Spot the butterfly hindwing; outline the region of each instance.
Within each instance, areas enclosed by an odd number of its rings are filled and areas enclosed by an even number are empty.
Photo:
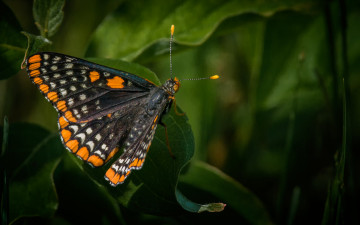
[[[124,182],[127,177],[133,169],[141,169],[150,146],[153,139],[158,122],[159,122],[160,112],[152,116],[145,114],[143,114],[136,119],[136,123],[134,125],[131,129],[127,138],[124,142],[125,144],[124,151],[120,158],[114,162],[108,170],[105,175],[105,179],[109,181],[112,186],[115,186]]]
[[[70,151],[75,154],[81,159],[88,162],[91,165],[95,167],[101,166],[112,158],[119,149],[118,143],[121,142],[129,131],[130,126],[129,122],[132,118],[132,114],[128,112],[122,115],[105,116],[101,118],[92,120],[84,123],[75,123],[67,121],[65,117],[59,117],[58,122],[61,140],[66,148]]]

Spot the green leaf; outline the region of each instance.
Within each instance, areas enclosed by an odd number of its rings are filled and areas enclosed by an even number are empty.
[[[33,54],[43,50],[49,47],[52,43],[51,41],[47,39],[42,36],[38,36],[22,31],[21,33],[26,36],[28,40],[28,44],[25,55],[27,57]],[[22,67],[23,68],[25,68],[24,61]]]
[[[9,151],[5,153],[6,166],[10,179],[10,194],[9,198],[10,204],[10,213],[9,217],[11,222],[25,216],[38,216],[49,217],[53,215],[58,206],[58,202],[53,181],[53,173],[59,162],[62,156],[65,152],[57,133],[51,133],[37,126],[29,124],[11,124],[9,131]]]
[[[16,18],[8,7],[2,2],[0,2],[0,56],[0,80],[8,78],[11,76],[16,74],[21,68],[21,63],[23,59],[26,48],[26,40],[24,36],[20,34],[21,28]]]
[[[153,1],[128,1],[120,6],[111,16],[107,17],[99,27],[95,33],[89,49],[88,54],[106,57],[117,58],[122,58],[128,60],[132,60],[139,56],[143,51],[159,41],[165,41],[167,44],[170,36],[170,26],[175,23],[175,42],[184,45],[188,45],[192,46],[201,44],[208,39],[221,22],[227,18],[247,13],[256,13],[262,15],[268,16],[279,10],[290,9],[299,9],[313,5],[312,1],[293,1],[289,2],[269,1],[265,3],[262,1],[240,1],[236,0],[228,1],[215,0],[211,1],[202,0],[198,1],[193,1],[189,0],[185,1],[181,0],[164,2],[160,0]],[[168,44],[165,49],[153,49],[159,52],[167,52]]]
[[[200,190],[211,194],[221,200],[225,202],[228,207],[233,209],[243,217],[251,224],[273,224],[266,209],[257,197],[250,191],[241,184],[214,167],[202,162],[197,161],[192,163],[186,174],[180,177],[180,182],[194,187]],[[224,206],[219,205],[211,205],[211,209],[216,206],[216,210]],[[209,210],[209,208],[200,208],[200,210]]]
[[[40,31],[41,35],[42,36],[46,38],[53,36],[56,32],[61,24],[64,16],[63,9],[65,2],[65,0],[34,0],[33,9],[33,13],[36,25]]]

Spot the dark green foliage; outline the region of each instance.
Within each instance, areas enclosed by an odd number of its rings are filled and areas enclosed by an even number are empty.
[[[26,48],[26,38],[20,33],[21,29],[19,23],[9,8],[2,2],[0,2],[0,64],[0,79],[4,79],[8,78],[16,73],[20,70],[20,65],[23,59]]]
[[[62,22],[64,15],[62,8],[63,9],[65,2],[65,0],[34,0],[33,8],[33,12],[35,23],[40,32],[41,36],[45,37],[45,38],[53,36],[58,29]]]
[[[115,0],[73,1],[56,0],[12,1],[0,2],[0,119],[8,117],[1,128],[2,150],[0,158],[1,224],[217,224],[237,223],[242,224],[359,224],[360,220],[357,210],[359,199],[359,146],[360,78],[360,5],[358,1],[312,1],[308,0],[288,1],[201,0],[151,1],[119,1]],[[169,78],[169,40],[171,24],[175,24],[175,42],[173,48],[173,72],[180,79],[219,74],[221,79],[213,81],[182,81],[180,90],[176,95],[177,110],[186,112],[185,116],[176,115],[173,108],[165,118],[171,149],[178,157],[171,158],[167,148],[164,128],[159,126],[143,168],[139,171],[133,171],[125,183],[113,189],[103,178],[109,164],[95,170],[66,151],[59,138],[56,123],[56,112],[31,83],[21,65],[25,56],[40,51],[57,51],[139,75],[159,84]]]

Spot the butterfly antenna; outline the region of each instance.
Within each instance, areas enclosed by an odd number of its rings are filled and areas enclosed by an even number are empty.
[[[212,76],[200,78],[193,78],[181,79],[181,81],[186,80],[199,80],[210,79],[214,80],[220,78],[220,76],[218,75],[212,75]]]
[[[174,29],[174,25],[171,25],[171,31],[170,46],[169,50],[170,54],[170,77],[172,77],[172,45],[173,39]]]

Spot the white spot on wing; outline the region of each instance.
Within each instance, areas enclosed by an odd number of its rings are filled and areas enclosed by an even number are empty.
[[[50,84],[51,88],[55,88],[56,86],[56,84],[52,82],[50,82]]]
[[[86,95],[85,94],[81,94],[79,97],[81,101],[82,99],[82,101],[86,99]]]
[[[72,68],[74,64],[70,63],[66,63],[68,64],[65,64],[65,68],[69,68],[68,69]]]
[[[61,92],[59,93],[63,96],[66,96],[67,94],[67,90],[62,88],[58,90]]]
[[[81,134],[78,134],[74,137],[77,137],[81,139],[81,143],[83,143],[86,137],[87,136],[83,133],[79,133]]]
[[[81,111],[84,113],[88,113],[87,106],[88,105],[84,105],[83,107],[82,105]]]
[[[79,129],[77,125],[70,125],[69,128],[73,130],[74,133],[77,133],[78,129]]]
[[[94,148],[94,142],[92,141],[90,141],[86,143],[89,147],[90,149],[91,152]]]
[[[91,134],[93,131],[91,127],[90,127],[86,129],[86,133],[89,134]]]
[[[75,103],[74,102],[73,98],[69,98],[68,101],[68,105],[71,106]]]

